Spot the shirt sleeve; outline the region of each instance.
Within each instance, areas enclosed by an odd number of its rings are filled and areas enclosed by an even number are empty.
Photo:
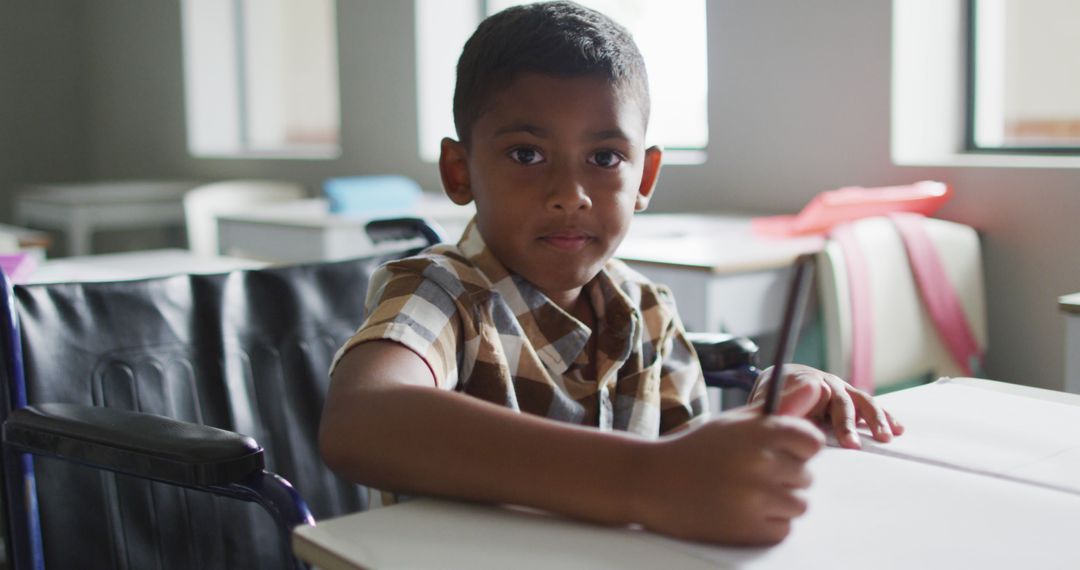
[[[438,387],[452,390],[458,383],[458,338],[461,327],[460,317],[454,297],[438,284],[424,276],[424,269],[415,261],[389,263],[379,268],[371,278],[366,304],[369,315],[353,336],[338,350],[330,369],[332,373],[338,362],[347,351],[362,343],[375,340],[387,340],[397,342],[417,354],[428,365]]]
[[[671,309],[671,319],[665,331],[665,337],[660,345],[661,372],[660,391],[660,433],[663,434],[681,427],[692,420],[708,413],[708,402],[704,376],[696,352],[688,338],[674,305],[673,297],[669,291],[662,289],[660,296]]]

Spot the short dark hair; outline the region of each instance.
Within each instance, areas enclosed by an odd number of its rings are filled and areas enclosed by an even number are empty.
[[[473,126],[495,93],[511,84],[521,73],[536,73],[564,77],[596,75],[607,79],[617,86],[630,89],[640,106],[647,125],[650,105],[646,70],[644,61],[629,32],[605,15],[570,1],[557,1],[531,4],[508,8],[484,19],[466,43],[457,65],[457,77],[453,105],[454,120],[459,139],[468,145]]]

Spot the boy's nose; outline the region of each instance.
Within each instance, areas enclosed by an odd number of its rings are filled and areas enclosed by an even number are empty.
[[[584,188],[574,176],[558,176],[552,182],[547,199],[547,206],[552,209],[568,212],[591,208],[591,200]]]

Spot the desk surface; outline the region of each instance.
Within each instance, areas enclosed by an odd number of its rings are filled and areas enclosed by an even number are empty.
[[[615,254],[651,279],[669,286],[678,300],[684,324],[692,330],[725,331],[750,336],[771,332],[778,326],[789,267],[797,255],[822,248],[821,237],[778,239],[754,235],[749,216],[678,214],[641,214],[634,217],[629,234]],[[369,217],[329,213],[326,199],[312,199],[264,205],[241,212],[223,214],[218,217],[219,241],[223,253],[277,262],[312,261],[372,255],[381,252],[364,229]],[[444,228],[448,240],[455,241],[476,210],[454,204],[441,194],[425,193],[414,214],[432,218]],[[396,249],[392,243],[381,244]]]
[[[641,214],[634,217],[630,232],[615,255],[627,261],[719,273],[732,273],[768,270],[789,266],[799,254],[820,250],[823,244],[822,237],[774,238],[755,235],[751,230],[751,217],[738,215],[656,214]],[[264,205],[244,211],[218,215],[219,224],[241,223],[275,226],[330,229],[352,227],[366,223],[371,217],[360,215],[329,214],[326,198],[309,199]],[[440,194],[425,192],[413,215],[420,214],[444,223],[450,221],[462,226],[472,217],[475,208],[458,206]]]
[[[1062,311],[1069,313],[1080,314],[1080,293],[1075,293],[1063,296],[1059,298],[1059,306]]]
[[[227,257],[207,257],[197,256],[184,249],[159,249],[151,250],[51,259],[41,263],[25,282],[30,284],[43,283],[128,280],[187,273],[217,273],[240,269],[264,267],[265,263],[246,259]]]
[[[425,499],[330,520],[294,530],[293,543],[298,556],[327,569],[356,568],[666,568],[750,568],[855,567],[892,568],[941,567],[1004,568],[1080,568],[1080,547],[1075,539],[1075,522],[1080,512],[1080,495],[878,454],[828,448],[810,463],[816,480],[809,493],[810,509],[783,543],[773,548],[731,548],[677,541],[635,529],[594,526],[536,512]],[[1080,407],[1079,396],[981,380],[955,379],[955,383],[1009,394],[1009,398],[1034,398]]]
[[[23,202],[29,201],[68,205],[91,205],[125,203],[134,201],[141,202],[177,202],[197,183],[189,181],[133,180],[29,185],[16,199]]]
[[[627,261],[721,273],[755,272],[790,266],[798,255],[818,251],[824,246],[824,240],[820,235],[790,238],[778,238],[756,235],[751,228],[751,217],[725,214],[640,214],[635,216],[629,233],[615,255]]]
[[[315,198],[260,205],[241,212],[224,213],[217,216],[220,250],[225,253],[278,262],[290,262],[330,260],[369,256],[421,244],[423,240],[413,243],[377,241],[368,234],[366,227],[371,220],[398,217],[421,216],[436,223],[443,230],[446,239],[456,241],[475,211],[473,207],[456,205],[443,195],[425,192],[416,206],[407,211],[371,213],[331,213],[326,198]]]
[[[141,228],[180,227],[184,222],[183,195],[197,183],[188,181],[123,180],[77,183],[28,185],[16,196],[14,222],[25,226],[61,230],[66,234],[66,253],[75,257],[92,253],[92,238],[96,231],[108,229],[117,230]]]
[[[400,216],[415,216],[420,215],[435,219],[446,218],[459,219],[467,221],[476,210],[471,206],[458,206],[443,195],[424,191],[415,209],[401,212],[380,212],[375,216],[367,214],[330,213],[327,198],[312,198],[264,204],[238,212],[221,213],[216,217],[220,220],[277,225],[319,228],[325,227],[346,226],[350,227],[365,224],[376,217],[381,218]]]

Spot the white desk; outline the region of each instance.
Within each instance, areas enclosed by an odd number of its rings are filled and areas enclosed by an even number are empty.
[[[229,257],[198,257],[186,249],[161,249],[52,259],[42,262],[30,276],[26,283],[45,283],[129,280],[188,273],[204,274],[225,272],[237,269],[252,269],[266,266],[265,262]]]
[[[798,254],[820,250],[822,238],[771,239],[753,235],[749,216],[644,214],[636,216],[629,235],[616,254],[651,279],[671,286],[687,328],[700,331],[725,331],[750,337],[773,331],[778,326],[790,264]],[[384,250],[400,248],[400,244],[374,245],[363,228],[370,218],[328,213],[324,198],[261,205],[245,212],[218,216],[220,250],[225,254],[277,262],[290,262],[339,259],[377,254]],[[456,241],[475,209],[457,206],[440,194],[425,193],[423,202],[414,214],[431,218],[444,227],[449,241]]]
[[[685,326],[693,331],[724,331],[739,335],[754,336],[775,331],[779,325],[791,264],[799,254],[819,251],[824,243],[822,237],[772,238],[757,236],[751,230],[751,218],[747,216],[679,214],[642,214],[635,217],[630,233],[615,255],[655,282],[667,284],[672,290]]]
[[[196,183],[175,181],[112,181],[104,182],[37,185],[25,188],[17,197],[15,203],[15,219],[17,224],[38,228],[60,230],[66,233],[68,256],[90,254],[93,232],[104,229],[127,229],[169,226],[182,227],[184,223],[183,194]]]
[[[1065,317],[1066,332],[1065,337],[1065,377],[1064,390],[1073,393],[1080,394],[1080,293],[1059,297],[1059,306]]]
[[[1076,540],[1076,521],[1080,519],[1080,494],[865,452],[828,448],[810,463],[815,479],[809,491],[809,512],[795,521],[791,535],[778,546],[767,548],[731,548],[677,541],[635,529],[595,526],[528,511],[424,499],[299,527],[293,533],[294,550],[300,557],[325,569],[368,568],[660,568],[667,570],[713,568],[789,569],[794,568],[964,568],[995,569],[1080,567],[1080,544]],[[1062,409],[1048,416],[1075,418],[1080,396],[975,379],[955,379],[958,387],[999,393],[989,397],[1007,406],[1030,400],[1049,400]],[[951,426],[949,435],[965,436],[963,424],[946,417],[943,423]],[[896,400],[913,417],[919,400]],[[913,439],[922,425],[914,419],[907,426]],[[881,397],[883,402],[904,397],[904,391]],[[1000,445],[1023,445],[1021,438]],[[1028,425],[1027,436],[1039,427]]]
[[[275,262],[296,262],[343,259],[373,255],[401,248],[401,243],[374,244],[364,228],[374,218],[365,216],[329,213],[327,199],[316,198],[261,205],[242,212],[218,215],[219,242],[221,253]],[[417,208],[410,212],[379,214],[380,218],[403,216],[421,216],[435,221],[446,233],[446,239],[456,242],[474,212],[473,206],[458,206],[441,194],[425,192]]]

